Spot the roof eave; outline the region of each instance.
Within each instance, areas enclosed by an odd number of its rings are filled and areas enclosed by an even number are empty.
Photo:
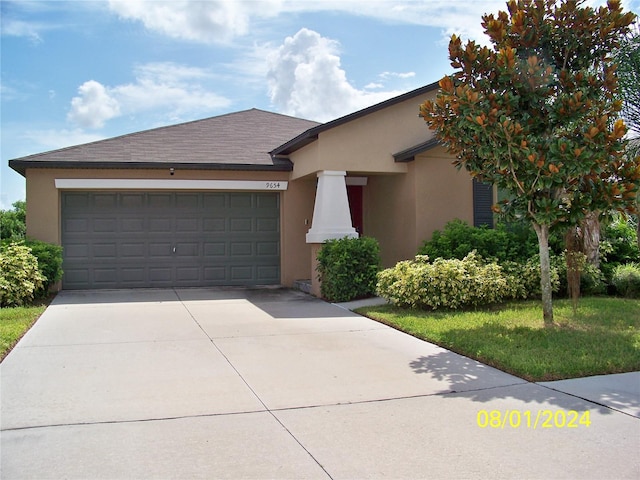
[[[435,137],[426,141],[414,146],[397,153],[393,154],[395,162],[402,163],[410,162],[415,160],[415,156],[421,153],[423,153],[436,147],[441,145],[440,141]]]
[[[290,160],[282,158],[273,158],[273,164],[243,164],[221,163],[192,163],[170,162],[111,162],[107,161],[99,162],[53,161],[21,160],[10,160],[9,165],[11,168],[24,177],[26,174],[26,168],[45,168],[96,169],[166,169],[173,168],[177,170],[215,170],[238,171],[265,171],[288,172],[293,171],[293,165]]]

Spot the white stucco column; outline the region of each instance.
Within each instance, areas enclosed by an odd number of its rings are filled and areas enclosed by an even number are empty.
[[[345,237],[358,238],[358,233],[352,225],[345,179],[346,171],[322,171],[317,174],[318,180],[312,224],[311,228],[306,235],[306,242],[314,244],[323,243],[331,239],[337,239]]]

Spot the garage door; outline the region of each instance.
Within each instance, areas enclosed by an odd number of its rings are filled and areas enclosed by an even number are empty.
[[[62,192],[62,237],[64,264],[63,288],[75,289],[276,284],[280,283],[280,245],[279,194],[270,192]]]

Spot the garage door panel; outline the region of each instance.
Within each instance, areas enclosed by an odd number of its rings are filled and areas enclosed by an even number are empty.
[[[271,266],[257,266],[256,268],[257,274],[257,278],[265,283],[276,282],[280,277],[280,271],[279,267]]]
[[[226,271],[226,267],[222,266],[213,266],[209,267],[205,266],[203,270],[204,275],[203,280],[205,284],[210,283],[214,285],[224,281],[227,277]]]
[[[85,209],[92,206],[90,194],[86,193],[66,193],[63,197],[62,207],[67,210],[76,208]]]
[[[152,260],[156,260],[162,258],[170,258],[172,254],[172,244],[169,242],[149,242],[149,258]]]
[[[91,249],[93,254],[93,258],[98,259],[106,260],[115,261],[117,257],[117,245],[114,243],[108,243],[104,244],[95,244],[91,245]],[[68,250],[68,245],[64,247]]]
[[[113,267],[103,268],[105,267],[98,267],[93,269],[93,276],[97,284],[104,284],[113,285],[113,286],[117,285],[118,277],[117,272],[118,274],[117,268]]]
[[[137,283],[141,285],[145,285],[147,274],[146,269],[142,267],[136,267],[134,268],[121,268],[120,273],[123,282],[130,284]]]
[[[153,218],[149,218],[149,232],[154,233],[173,233],[173,219],[169,218],[155,217]]]
[[[112,234],[113,232],[117,232],[117,218],[94,218],[92,222],[92,229],[93,233],[105,233]]]
[[[246,209],[252,207],[252,201],[253,195],[249,193],[230,193],[229,196],[229,207],[232,209]]]
[[[75,233],[85,234],[89,233],[90,219],[81,217],[79,218],[74,218],[63,221],[63,231],[70,234]]]
[[[174,194],[168,193],[150,193],[146,194],[147,199],[147,203],[150,209],[167,209],[173,207],[172,202]]]
[[[190,242],[192,243],[186,242],[176,242],[175,249],[175,254],[179,257],[200,257],[199,251],[200,247],[200,243]]]
[[[200,218],[180,218],[176,220],[176,230],[181,233],[190,232],[198,232],[200,229],[202,223]]]
[[[113,193],[103,193],[94,195],[93,204],[96,209],[114,209],[117,205],[117,194]]]
[[[199,206],[201,194],[186,194],[184,193],[176,197],[176,207],[183,209],[197,209]]]
[[[90,257],[90,245],[83,243],[82,244],[68,243],[65,247],[65,252],[68,258],[72,258],[79,261],[87,261]]]
[[[256,242],[256,256],[279,256],[279,246],[278,242]]]
[[[256,194],[256,207],[260,209],[278,209],[278,196],[270,194]]]
[[[227,248],[226,247],[226,242],[204,242],[204,257],[222,257],[226,255]]]
[[[124,259],[127,260],[135,259],[144,260],[147,254],[148,249],[145,242],[125,243],[124,242],[120,245],[119,252],[119,256]]]
[[[279,223],[278,219],[274,218],[257,218],[256,221],[256,232],[275,233],[279,233]]]
[[[227,207],[226,203],[227,195],[222,193],[208,193],[203,195],[203,208],[208,211],[219,209]]]
[[[211,232],[220,233],[224,233],[226,230],[226,219],[222,218],[205,218],[203,221],[203,231],[206,233]]]
[[[120,231],[123,233],[144,233],[146,230],[146,223],[144,217],[140,216],[141,217],[123,218],[120,219]]]
[[[279,193],[233,192],[62,192],[62,238],[64,249],[64,288],[113,288],[232,285],[280,283]]]

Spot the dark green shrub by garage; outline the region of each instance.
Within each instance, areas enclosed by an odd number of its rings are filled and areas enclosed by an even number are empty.
[[[380,262],[379,244],[375,239],[368,237],[346,238],[327,241],[320,250],[317,257],[319,278],[321,282],[321,293],[323,297],[332,302],[343,302],[371,296],[375,294],[377,280],[376,276],[379,270]]]
[[[36,296],[46,296],[51,286],[61,280],[63,274],[62,265],[63,261],[62,252],[62,247],[59,245],[43,242],[36,240],[27,240],[24,244],[31,249],[31,253],[37,258],[39,271],[44,275],[46,279],[42,288],[36,292]]]

